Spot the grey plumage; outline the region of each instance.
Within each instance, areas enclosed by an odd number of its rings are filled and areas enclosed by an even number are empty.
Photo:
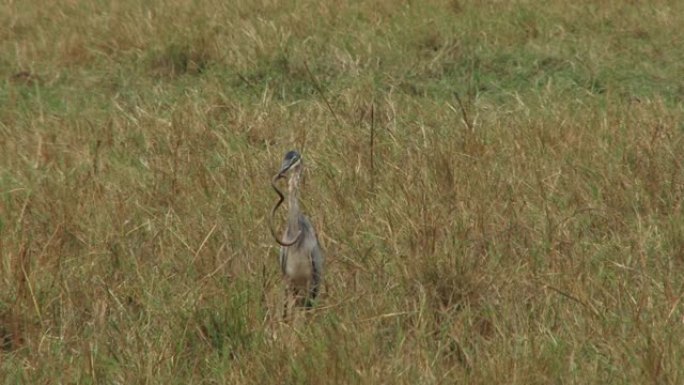
[[[310,307],[319,294],[322,280],[325,257],[320,245],[315,231],[309,219],[301,213],[298,197],[299,191],[299,185],[302,169],[301,156],[295,151],[291,151],[286,154],[279,171],[273,179],[273,187],[281,198],[272,211],[272,216],[285,198],[277,188],[274,182],[289,175],[288,182],[288,205],[287,226],[284,232],[284,240],[278,239],[271,224],[271,230],[276,240],[281,246],[279,261],[282,274],[290,292],[294,297],[297,305]]]

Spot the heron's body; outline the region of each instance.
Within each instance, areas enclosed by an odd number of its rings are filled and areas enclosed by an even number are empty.
[[[298,194],[299,182],[302,168],[299,159],[299,155],[295,153],[296,161],[287,157],[295,155],[287,154],[279,175],[292,169],[288,183],[288,206],[287,226],[284,232],[284,239],[295,239],[294,243],[288,245],[281,242],[281,248],[279,260],[282,274],[288,289],[294,297],[297,304],[301,306],[311,306],[311,302],[318,296],[321,284],[324,260],[324,255],[319,244],[316,233],[308,217],[302,214],[299,207]]]
[[[320,282],[320,276],[322,269],[322,256],[315,232],[307,217],[301,216],[297,221],[289,222],[287,230],[285,232],[285,237],[293,238],[299,230],[303,233],[298,241],[291,246],[281,246],[280,259],[281,270],[283,275],[291,289],[297,297],[302,298],[314,299],[318,294]]]

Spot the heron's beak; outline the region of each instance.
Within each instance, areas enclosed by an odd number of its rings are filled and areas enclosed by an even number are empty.
[[[297,158],[295,159],[288,159],[284,160],[277,174],[277,178],[276,179],[284,178],[287,172],[293,167],[299,163],[299,159]]]
[[[276,181],[282,178],[285,178],[286,174],[288,170],[288,168],[282,169],[284,168],[281,168],[278,173],[274,176],[274,181]]]
[[[286,178],[285,177],[290,167],[288,166],[290,165],[283,165],[276,175],[275,175],[273,180],[276,181],[282,178]]]

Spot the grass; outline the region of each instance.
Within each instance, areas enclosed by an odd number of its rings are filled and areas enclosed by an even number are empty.
[[[234,1],[81,2],[6,3],[0,16],[0,371],[5,383],[266,383],[679,384],[683,382],[684,178],[684,44],[674,29],[684,23],[682,2],[550,2],[440,1],[409,2]],[[313,311],[285,324],[279,318],[282,287],[276,261],[278,252],[264,222],[276,198],[268,184],[285,151],[299,148],[307,166],[301,197],[329,257],[322,300]],[[468,120],[467,125],[454,94],[459,93]]]

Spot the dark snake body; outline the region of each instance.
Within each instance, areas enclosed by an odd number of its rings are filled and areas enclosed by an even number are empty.
[[[279,173],[272,180],[271,185],[274,190],[278,195],[279,197],[278,201],[271,211],[269,224],[269,228],[272,235],[278,244],[285,247],[290,246],[296,243],[299,239],[302,233],[300,230],[291,242],[287,242],[280,239],[277,235],[275,229],[273,225],[273,221],[275,214],[277,210],[282,204],[285,198],[282,192],[278,189],[276,185],[276,181],[282,177]]]

